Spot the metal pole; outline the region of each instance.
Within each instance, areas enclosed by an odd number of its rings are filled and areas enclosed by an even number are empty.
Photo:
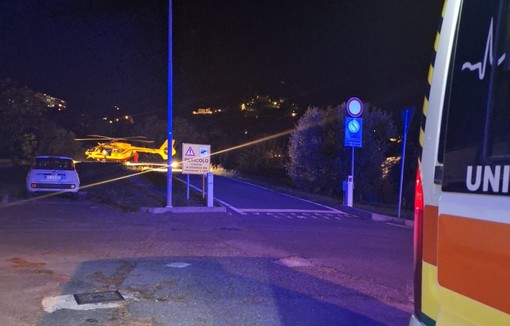
[[[190,183],[190,175],[188,174],[186,174],[186,198],[188,202],[190,198],[190,191],[189,193]]]
[[[205,185],[205,181],[206,175],[202,175],[202,198],[205,199],[205,190],[206,192]]]
[[[213,207],[214,191],[214,177],[213,173],[209,172],[208,174],[207,172],[207,207]]]
[[[173,30],[172,26],[173,22],[172,15],[172,0],[169,0],[168,27],[168,72],[167,70],[168,78],[167,76],[168,97],[167,101],[168,107],[168,112],[167,116],[168,124],[168,133],[167,137],[168,143],[167,153],[168,157],[167,162],[167,202],[166,207],[172,207],[172,142],[173,138],[172,131],[172,119],[173,87],[173,59],[172,61],[173,53]]]
[[[353,184],[354,182],[354,157],[355,153],[354,146],[351,146],[352,150],[352,154],[351,157],[352,155],[351,169],[351,173]]]
[[[406,146],[407,134],[408,124],[409,110],[406,110],[405,113],[404,125],[403,144],[402,153],[401,164],[400,185],[399,195],[398,212],[398,218],[400,218],[401,214],[401,205],[402,201],[403,185],[404,172],[405,158]]]

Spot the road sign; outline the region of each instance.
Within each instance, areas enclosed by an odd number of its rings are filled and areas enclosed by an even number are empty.
[[[344,144],[344,146],[362,147],[362,142],[363,118],[352,118],[346,117],[345,120]]]
[[[359,98],[355,97],[351,97],[347,102],[346,107],[347,113],[352,117],[360,117],[363,111],[363,103]]]
[[[210,145],[199,144],[195,144],[183,143],[183,147],[182,154],[183,152],[182,163],[182,174],[207,174],[210,170]]]

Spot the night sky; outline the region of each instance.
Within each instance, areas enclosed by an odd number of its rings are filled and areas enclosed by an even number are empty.
[[[350,1],[234,0],[173,0],[174,38],[174,114],[184,114],[198,107],[235,107],[248,97],[258,94],[285,97],[301,106],[339,104],[353,95],[384,108],[392,109],[421,104],[425,89],[427,73],[443,1],[367,0]],[[34,90],[67,100],[72,110],[102,113],[116,105],[130,113],[166,112],[167,94],[167,46],[168,2],[158,0],[0,0],[0,79],[9,78]]]

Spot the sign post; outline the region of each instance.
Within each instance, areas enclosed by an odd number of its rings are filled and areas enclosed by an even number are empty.
[[[350,207],[352,207],[352,203],[354,183],[354,165],[355,147],[362,147],[363,119],[359,117],[363,114],[363,103],[358,97],[352,97],[347,101],[346,110],[350,117],[345,117],[344,124],[345,127],[344,132],[344,146],[349,146],[352,148],[351,163],[351,174],[344,183],[343,188],[345,200],[345,204]]]
[[[207,207],[213,207],[213,176],[210,172],[210,164],[211,146],[204,144],[197,144],[183,143],[182,154],[182,173],[187,175],[187,199],[189,199],[189,175],[194,174],[203,175],[203,183],[205,183],[205,176],[207,176]]]
[[[408,127],[415,111],[415,107],[404,109],[401,113],[404,125],[402,150],[401,163],[400,184],[399,191],[398,214],[397,216],[400,220],[401,212],[401,208],[403,188],[404,169],[405,161],[406,145],[407,139]]]

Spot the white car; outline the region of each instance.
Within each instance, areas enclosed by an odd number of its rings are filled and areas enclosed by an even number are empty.
[[[31,167],[27,175],[26,182],[26,187],[28,195],[31,195],[38,192],[67,192],[77,196],[80,186],[80,182],[78,174],[76,170],[75,164],[72,158],[61,156],[37,156],[34,159]]]

